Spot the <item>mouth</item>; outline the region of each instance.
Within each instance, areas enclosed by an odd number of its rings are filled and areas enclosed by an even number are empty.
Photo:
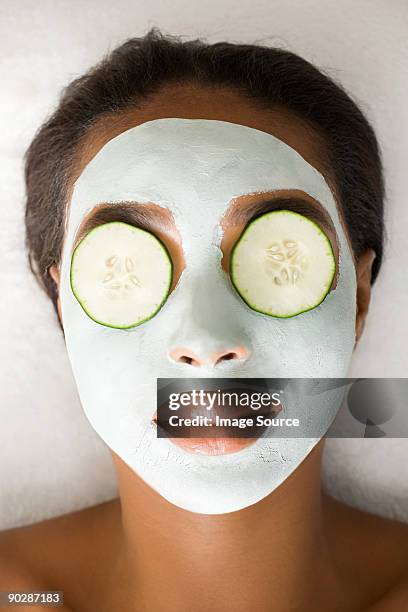
[[[244,429],[232,428],[226,425],[216,425],[206,426],[194,424],[178,428],[176,437],[170,435],[166,420],[163,416],[163,406],[159,409],[162,418],[158,418],[157,410],[151,420],[156,425],[157,431],[165,434],[157,437],[166,437],[171,443],[189,453],[210,456],[236,453],[253,445],[262,435],[267,428],[266,426],[248,426]],[[228,417],[255,421],[257,415],[274,418],[283,408],[280,404],[276,406],[268,406],[256,411],[247,408],[243,410],[233,406],[233,412],[227,412],[224,406],[214,405],[212,412],[214,418],[219,416],[219,421]],[[188,405],[182,407],[178,413],[180,419],[197,419],[205,417],[206,411],[201,407]],[[175,432],[174,427],[171,431]]]

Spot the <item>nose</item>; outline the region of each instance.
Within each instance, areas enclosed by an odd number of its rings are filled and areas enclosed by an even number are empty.
[[[237,345],[225,350],[214,351],[211,355],[206,358],[203,354],[198,354],[188,348],[179,346],[172,349],[169,353],[170,359],[177,363],[185,363],[197,367],[208,365],[214,367],[226,361],[237,360],[246,360],[249,356],[250,352],[247,348],[241,345]]]

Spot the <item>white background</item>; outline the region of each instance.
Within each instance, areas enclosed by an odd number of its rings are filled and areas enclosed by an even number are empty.
[[[0,339],[0,529],[28,523],[115,497],[116,485],[108,451],[84,419],[61,335],[52,306],[29,272],[24,251],[22,157],[36,129],[56,104],[60,89],[128,37],[143,35],[151,26],[159,26],[165,33],[205,37],[210,41],[254,42],[283,46],[300,54],[339,80],[365,111],[377,132],[383,152],[388,192],[387,209],[388,241],[383,269],[374,288],[372,305],[364,337],[355,354],[352,373],[356,376],[405,377],[408,370],[408,257],[407,252],[408,206],[406,200],[406,166],[408,158],[408,3],[404,0],[209,0],[202,2],[190,0],[18,0],[2,0],[0,7],[0,117],[1,123],[0,160],[2,175],[0,186]],[[408,521],[408,480],[406,476],[407,440],[329,440],[325,456],[324,479],[331,493],[353,505]]]

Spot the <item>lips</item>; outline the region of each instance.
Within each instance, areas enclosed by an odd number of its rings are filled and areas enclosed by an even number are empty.
[[[242,439],[228,438],[169,438],[170,442],[190,453],[204,455],[221,455],[235,453],[248,447],[255,443],[256,438],[246,438]]]
[[[282,405],[275,406],[273,405],[263,406],[256,410],[246,406],[235,405],[231,406],[223,406],[215,403],[209,412],[205,406],[191,404],[179,407],[177,411],[169,410],[166,404],[159,407],[160,418],[156,410],[152,418],[161,433],[160,437],[166,437],[175,445],[193,454],[210,455],[228,454],[240,451],[255,443],[265,430],[265,426],[248,426],[244,428],[214,425],[209,426],[199,425],[182,426],[175,428],[169,428],[169,416],[176,414],[181,423],[186,419],[193,419],[197,422],[197,417],[210,417],[215,424],[217,416],[221,419],[238,419],[243,420],[252,419],[255,424],[258,415],[268,418],[274,418],[282,409]]]

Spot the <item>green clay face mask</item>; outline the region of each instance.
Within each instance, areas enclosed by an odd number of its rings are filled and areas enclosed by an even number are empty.
[[[293,149],[270,134],[236,124],[209,120],[159,119],[135,127],[110,140],[89,163],[77,179],[67,215],[66,234],[62,258],[60,295],[67,350],[83,407],[92,426],[111,449],[154,490],[170,502],[189,511],[210,514],[227,513],[250,506],[274,491],[304,460],[321,437],[260,438],[240,452],[211,456],[188,453],[165,438],[159,438],[152,418],[156,409],[156,378],[233,378],[346,377],[355,340],[356,278],[353,260],[330,188],[321,174]],[[245,229],[247,243],[237,241],[231,261],[231,277],[221,268],[221,219],[234,199],[244,195],[298,189],[318,200],[331,219],[338,238],[339,255],[336,286],[330,290],[335,261],[325,234],[304,216],[290,220],[274,212]],[[171,258],[151,233],[139,234],[126,224],[112,225],[109,239],[107,228],[99,227],[72,253],[76,233],[85,216],[96,206],[106,202],[114,208],[118,202],[153,203],[170,210],[180,235],[186,265],[174,290],[167,292],[171,277]],[[295,408],[324,435],[339,408],[343,392],[335,389]],[[203,359],[198,368],[173,358],[179,349],[187,349]],[[212,354],[235,349],[242,358],[213,363]],[[276,233],[267,241],[269,222]],[[273,292],[268,280],[279,290]]]

